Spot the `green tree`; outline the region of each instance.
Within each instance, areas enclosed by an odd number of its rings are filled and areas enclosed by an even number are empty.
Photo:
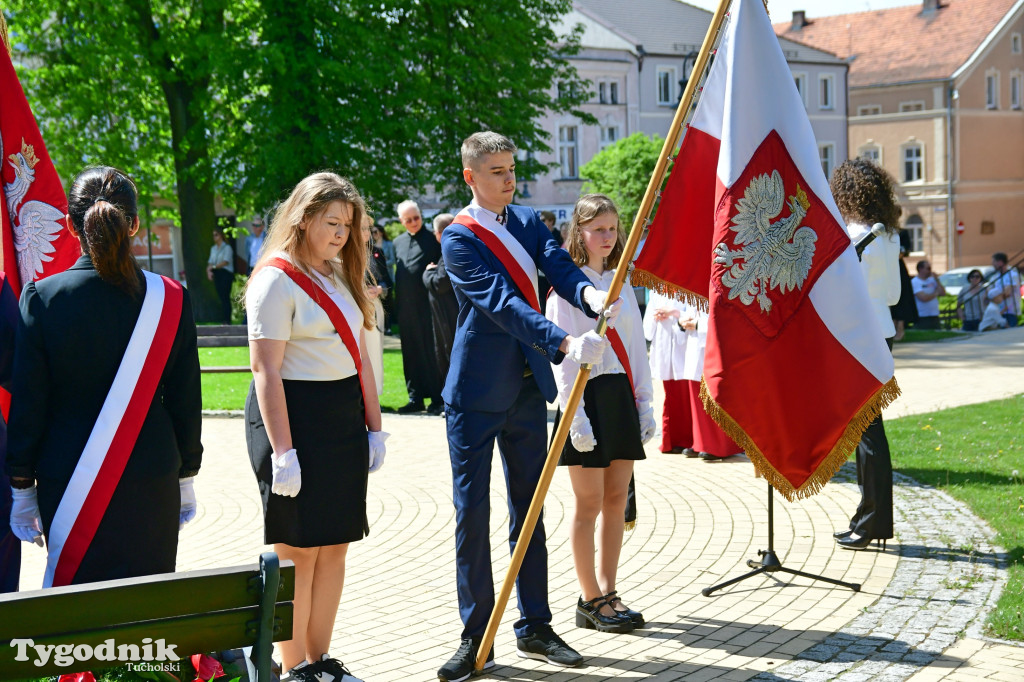
[[[238,211],[271,208],[307,173],[329,167],[350,177],[383,215],[397,199],[431,188],[455,203],[466,199],[457,149],[463,137],[479,129],[501,130],[524,149],[548,150],[547,135],[536,123],[543,111],[569,112],[590,121],[578,108],[589,89],[566,59],[578,48],[578,30],[559,36],[556,27],[571,7],[571,0],[306,0],[13,0],[4,4],[23,81],[60,174],[67,181],[85,165],[96,162],[123,167],[137,179],[144,199],[176,197],[189,287],[200,320],[216,315],[215,293],[204,275],[218,196]]]
[[[665,141],[659,136],[649,137],[641,132],[637,132],[606,147],[581,167],[581,175],[589,180],[583,185],[583,191],[601,193],[610,197],[618,206],[622,222],[630,228],[639,208]]]

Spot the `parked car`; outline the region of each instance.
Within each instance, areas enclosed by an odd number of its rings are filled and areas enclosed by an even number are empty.
[[[939,276],[939,280],[945,289],[948,295],[957,296],[963,287],[967,285],[967,276],[971,271],[976,269],[980,271],[986,283],[995,270],[991,265],[979,265],[977,266],[968,266],[955,268],[946,272]]]

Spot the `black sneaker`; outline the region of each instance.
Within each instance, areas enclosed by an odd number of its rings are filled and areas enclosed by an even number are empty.
[[[478,673],[474,669],[476,659],[481,638],[462,638],[460,647],[448,662],[437,671],[438,679],[445,682],[460,682]],[[494,667],[494,654],[492,645],[483,669],[486,670]]]
[[[286,672],[280,678],[280,682],[319,682],[319,680],[316,669],[306,661],[303,661]]]
[[[428,414],[435,416],[444,414],[444,405],[442,401],[432,401],[430,405],[426,410]]]
[[[397,413],[402,414],[409,414],[423,412],[425,408],[423,401],[409,401],[407,404],[397,409]]]
[[[583,661],[583,657],[569,646],[553,631],[549,625],[544,625],[525,637],[517,638],[517,653],[520,657],[546,661],[552,664],[564,667],[579,667]]]
[[[311,667],[314,671],[317,682],[364,682],[358,678],[355,678],[345,667],[343,663],[336,659],[330,658],[328,654],[323,654],[320,661],[313,664]]]

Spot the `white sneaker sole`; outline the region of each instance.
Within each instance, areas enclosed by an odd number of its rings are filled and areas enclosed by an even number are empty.
[[[543,654],[524,651],[520,649],[517,649],[517,655],[522,658],[542,661],[559,667],[570,668],[578,667],[579,664],[575,665],[566,664],[551,660],[547,656]]]
[[[482,670],[480,671],[474,671],[462,677],[452,679],[443,677],[438,674],[438,679],[443,682],[462,682],[474,676],[474,674],[481,674],[485,671],[495,667],[495,662],[491,660],[486,662]]]

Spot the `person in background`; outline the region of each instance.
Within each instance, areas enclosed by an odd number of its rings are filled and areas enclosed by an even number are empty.
[[[890,175],[867,159],[858,158],[846,161],[834,170],[830,185],[834,197],[854,243],[868,232],[875,223],[885,224],[885,233],[874,240],[863,251],[860,264],[865,277],[872,308],[888,345],[891,351],[895,329],[889,309],[900,297],[899,257],[900,246],[897,234],[901,210],[895,195],[895,182]],[[845,549],[863,550],[875,539],[882,544],[893,536],[892,466],[889,446],[880,411],[864,432],[856,451],[857,476],[862,498],[847,528],[833,534],[839,546]],[[930,268],[918,265],[919,276],[929,277]],[[936,301],[935,310],[937,322],[938,305]]]
[[[445,267],[443,255],[437,261],[427,265],[422,278],[428,292],[432,315],[435,353],[442,383],[447,376],[458,317],[458,303]],[[440,245],[444,229],[455,219],[452,214],[444,213],[436,216],[433,220],[434,233]]]
[[[12,530],[24,541],[42,543],[41,533],[46,535],[48,556],[44,587],[77,584],[174,572],[180,529],[196,515],[196,500],[192,485],[202,460],[200,374],[195,325],[188,291],[173,280],[141,271],[132,254],[131,242],[139,227],[136,190],[131,178],[117,169],[102,166],[86,169],[73,181],[69,193],[69,231],[80,240],[82,255],[70,269],[24,286],[20,302],[21,318],[17,333],[6,468],[13,489]],[[113,438],[114,433],[137,433],[135,440]],[[127,410],[130,401],[142,410]]]
[[[245,246],[246,250],[247,264],[251,274],[259,257],[265,238],[264,224],[262,216],[257,215],[251,220],[250,233],[246,240]]]
[[[550,211],[545,210],[540,212],[540,218],[552,235],[559,246],[563,246],[564,242],[561,232],[556,226],[556,217],[554,213]]]
[[[1021,308],[1021,281],[1019,272],[1014,268],[1009,267],[1007,255],[1001,251],[992,255],[992,265],[997,273],[993,284],[1002,292],[1001,310],[1008,327],[1017,327]]]
[[[906,327],[915,324],[917,320],[917,307],[910,275],[907,269],[905,259],[911,248],[911,234],[902,229],[899,233],[900,251],[899,268],[900,272],[901,290],[899,301],[895,305],[890,307],[890,311],[895,327],[894,341],[899,343],[904,337]]]
[[[974,269],[967,274],[967,285],[962,288],[957,297],[957,314],[962,323],[963,331],[978,331],[981,320],[988,303],[987,293],[983,283],[983,276],[980,270]]]
[[[946,294],[944,287],[933,273],[929,261],[923,260],[916,263],[917,275],[911,280],[918,314],[918,319],[915,326],[920,329],[928,329],[932,330],[939,329],[940,324],[939,313],[940,315],[939,297]]]
[[[397,266],[395,280],[396,307],[402,346],[402,360],[408,394],[408,403],[397,410],[402,414],[426,411],[439,416],[444,410],[441,394],[441,378],[435,353],[431,311],[428,293],[423,281],[423,274],[428,264],[437,262],[441,255],[441,248],[433,234],[423,228],[423,219],[418,205],[411,200],[402,202],[395,208],[406,231],[395,239]],[[429,408],[425,406],[425,399],[431,400]]]
[[[581,402],[573,416],[563,413],[581,365],[567,358],[553,368],[559,395],[554,430],[561,419],[571,419],[570,440],[564,445],[559,464],[567,467],[575,499],[570,535],[574,564],[581,591],[575,610],[576,626],[601,632],[624,633],[646,626],[642,614],[627,607],[617,593],[617,571],[622,546],[627,493],[635,461],[647,459],[642,446],[654,436],[656,425],[652,404],[653,392],[642,320],[635,298],[626,294],[624,308],[612,334],[620,340],[605,349],[599,362],[594,363]],[[582,195],[575,206],[566,243],[569,255],[600,293],[609,291],[626,242],[615,204],[603,194]],[[555,293],[546,300],[546,318],[571,335],[583,335],[595,326],[590,316]],[[595,544],[598,566],[595,571]]]
[[[365,337],[373,328],[374,310],[365,285],[367,248],[358,233],[363,223],[364,201],[350,181],[326,171],[303,178],[277,210],[270,236],[245,293],[253,377],[245,406],[247,446],[263,504],[266,543],[272,544],[280,557],[295,563],[294,615],[291,639],[280,643],[283,668],[294,682],[359,682],[342,663],[328,654],[344,584],[348,547],[369,533],[366,506],[368,475],[383,466],[387,434],[381,430],[381,414]]]
[[[394,244],[387,236],[385,229],[374,224],[370,226],[373,239],[373,245],[383,253],[388,273],[388,280],[391,284],[381,302],[384,308],[383,331],[385,336],[391,336],[392,312],[394,304],[394,290],[393,286],[396,266]]]
[[[662,437],[659,449],[662,453],[684,454],[688,457],[695,457],[699,455],[693,448],[693,421],[690,411],[690,390],[687,384],[695,382],[699,385],[701,374],[696,362],[697,352],[689,347],[698,343],[695,331],[691,332],[684,328],[682,320],[692,318],[693,306],[668,296],[652,291],[651,298],[644,315],[645,338],[650,342],[649,363],[653,379],[662,381],[664,396],[662,415]]]
[[[209,280],[213,281],[217,295],[221,305],[220,318],[226,324],[231,324],[231,291],[234,278],[234,253],[230,245],[226,242],[224,233],[222,228],[218,227],[213,229],[213,240],[208,261],[207,274]]]
[[[366,276],[367,294],[371,299],[374,307],[376,332],[369,331],[366,335],[370,359],[373,366],[378,396],[383,393],[383,340],[385,320],[384,303],[392,287],[392,282],[383,251],[374,245],[372,234],[372,218],[367,213],[364,217],[361,235],[368,248],[367,272]]]

